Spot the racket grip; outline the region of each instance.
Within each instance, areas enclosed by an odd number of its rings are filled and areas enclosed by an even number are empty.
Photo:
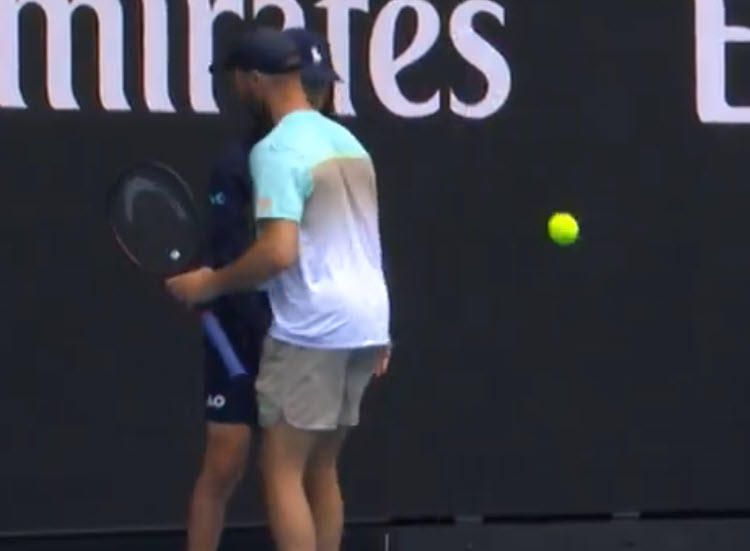
[[[200,316],[202,325],[204,332],[219,354],[230,378],[247,375],[247,372],[242,363],[236,354],[226,334],[214,314],[209,311],[203,311]]]

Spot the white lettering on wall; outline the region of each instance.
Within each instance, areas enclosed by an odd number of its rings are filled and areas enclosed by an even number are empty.
[[[143,16],[143,33],[142,48],[144,57],[143,80],[145,102],[151,112],[174,113],[175,108],[170,97],[169,89],[168,14],[166,0],[146,0],[142,2]]]
[[[469,0],[455,9],[450,21],[450,31],[453,42],[458,52],[470,63],[484,74],[487,80],[487,91],[484,98],[473,104],[466,104],[456,96],[453,89],[450,94],[450,109],[454,113],[470,119],[483,119],[492,115],[502,108],[509,96],[511,88],[511,70],[505,58],[474,30],[473,21],[475,16],[482,13],[494,16],[501,24],[505,24],[504,9],[497,3],[487,0]]]
[[[697,103],[697,109],[700,120],[706,123],[750,123],[750,106],[731,106],[727,100],[726,60],[725,49],[727,44],[736,43],[750,43],[750,28],[727,25],[724,0],[695,0],[695,11]]]
[[[275,7],[281,10],[284,18],[284,28],[295,27],[305,27],[305,17],[304,12],[298,3],[294,0],[255,0],[253,8],[253,14],[255,18],[262,10],[268,7]]]
[[[206,0],[188,0],[189,64],[189,81],[190,102],[194,111],[198,113],[218,113],[219,110],[214,97],[212,76],[208,70],[213,60],[213,28],[216,18],[222,14],[231,13],[244,20],[244,0],[216,0],[212,3]]]
[[[28,109],[21,86],[21,41],[20,32],[22,13],[27,7],[41,9],[46,21],[42,38],[47,49],[46,92],[51,108],[58,110],[80,110],[73,83],[72,20],[79,8],[91,9],[98,22],[97,42],[99,66],[97,86],[102,107],[107,111],[130,111],[131,107],[125,94],[125,55],[134,55],[124,51],[126,41],[123,9],[137,7],[140,14],[135,43],[140,42],[142,53],[137,64],[143,86],[142,95],[149,112],[173,113],[177,111],[172,96],[173,86],[186,86],[190,106],[195,113],[214,114],[219,112],[214,93],[213,78],[207,69],[214,60],[213,48],[216,19],[225,14],[240,18],[254,17],[267,8],[281,10],[285,27],[305,26],[305,13],[299,0],[254,0],[250,14],[245,13],[246,0],[61,0],[0,0],[0,108]],[[485,96],[471,104],[460,98],[448,74],[442,75],[444,82],[428,93],[429,97],[419,101],[409,97],[399,84],[399,77],[405,69],[423,60],[436,44],[441,32],[441,19],[434,0],[389,0],[371,21],[367,51],[363,53],[352,42],[352,14],[370,14],[370,0],[319,0],[314,7],[326,11],[328,35],[335,69],[343,79],[334,86],[334,108],[339,116],[357,116],[354,79],[368,73],[376,96],[386,110],[399,117],[416,118],[433,115],[441,110],[441,91],[448,92],[450,111],[463,118],[482,119],[491,116],[505,104],[511,89],[511,71],[504,56],[473,28],[474,18],[485,13],[505,26],[505,11],[496,0],[465,0],[456,7],[449,19],[450,38],[458,55],[484,75],[488,86]],[[187,82],[170,82],[170,16],[179,1],[186,8],[188,20],[184,38],[187,48]],[[407,10],[416,15],[416,24],[405,51],[396,54],[396,35],[399,19]],[[703,0],[701,4],[724,7],[720,1]],[[27,60],[36,69],[39,60]]]
[[[94,11],[98,21],[99,95],[103,108],[112,111],[127,111],[131,109],[124,93],[124,46],[122,6],[118,0],[1,0],[0,5],[0,107],[27,108],[20,89],[20,54],[19,40],[20,12],[25,6],[34,5],[43,11],[46,20],[47,72],[47,92],[50,106],[55,109],[77,111],[80,107],[73,93],[72,72],[72,16],[77,9],[85,7]]]
[[[410,101],[402,92],[397,81],[398,74],[405,68],[415,63],[427,54],[437,40],[440,30],[440,17],[434,7],[425,0],[396,0],[383,7],[374,24],[370,46],[370,71],[374,89],[379,99],[392,113],[407,118],[425,117],[440,111],[440,94],[437,90],[428,100],[421,102]],[[411,43],[399,56],[395,57],[395,34],[398,18],[405,9],[413,9],[417,16],[416,31]]]
[[[351,69],[350,12],[354,10],[366,13],[369,11],[369,0],[322,0],[315,6],[327,10],[328,39],[331,49],[332,63],[342,81],[335,84],[334,89],[334,106],[337,113],[342,116],[357,116],[351,97]]]

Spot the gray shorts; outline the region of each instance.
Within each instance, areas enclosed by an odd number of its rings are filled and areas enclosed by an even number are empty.
[[[360,404],[365,390],[371,378],[379,348],[343,349],[316,349],[297,346],[268,337],[264,343],[256,385],[259,413],[259,424],[263,427],[271,426],[281,419],[296,428],[303,430],[333,430],[339,427],[356,426],[359,421]]]

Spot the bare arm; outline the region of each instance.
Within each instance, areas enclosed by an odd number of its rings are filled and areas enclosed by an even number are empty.
[[[261,223],[259,239],[241,256],[234,262],[215,272],[213,284],[216,296],[254,289],[264,282],[292,265],[298,257],[298,240],[299,226],[295,221],[280,219],[269,219]]]

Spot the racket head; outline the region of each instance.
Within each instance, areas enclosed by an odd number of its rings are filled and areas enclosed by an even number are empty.
[[[198,212],[190,189],[178,173],[166,165],[150,161],[136,164],[126,170],[119,176],[107,195],[107,214],[110,227],[119,245],[128,258],[143,271],[163,277],[169,277],[186,271],[197,264],[200,257],[202,234]]]

